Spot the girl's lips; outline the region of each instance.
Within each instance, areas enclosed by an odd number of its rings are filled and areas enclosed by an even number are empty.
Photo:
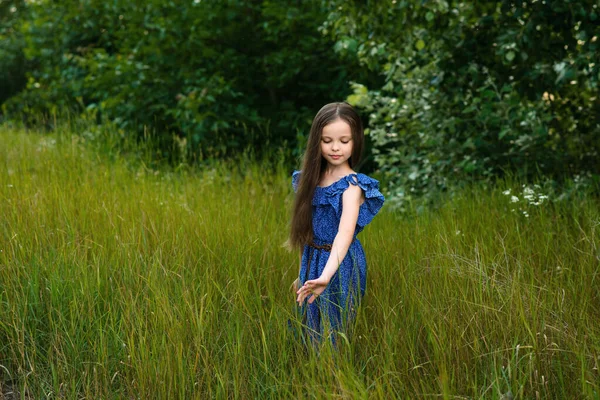
[[[340,158],[342,156],[340,155],[330,155],[331,158],[336,159]]]

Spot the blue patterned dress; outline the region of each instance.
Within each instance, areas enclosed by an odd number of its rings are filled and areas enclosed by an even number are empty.
[[[367,264],[363,248],[357,236],[382,208],[385,198],[379,190],[379,182],[361,173],[352,173],[325,187],[316,187],[312,203],[313,207],[313,225],[314,243],[320,246],[333,243],[338,230],[342,212],[342,193],[351,185],[357,185],[364,191],[365,201],[360,207],[358,218],[352,242],[346,255],[324,292],[311,304],[305,300],[299,311],[303,319],[305,332],[315,341],[319,342],[325,332],[332,333],[338,331],[348,333],[348,324],[352,321],[358,305],[365,292],[367,273]],[[302,285],[307,280],[317,279],[323,271],[330,255],[330,251],[305,245],[303,249],[301,267],[299,279]],[[295,193],[299,182],[301,171],[294,171],[292,175],[292,185]],[[335,335],[330,337],[335,345]]]

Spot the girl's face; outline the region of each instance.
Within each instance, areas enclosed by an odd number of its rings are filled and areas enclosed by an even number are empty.
[[[337,166],[347,163],[352,154],[353,147],[352,134],[350,126],[343,119],[339,119],[323,127],[321,138],[321,154],[330,165]]]

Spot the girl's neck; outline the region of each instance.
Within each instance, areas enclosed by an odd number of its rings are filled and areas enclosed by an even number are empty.
[[[345,163],[337,166],[329,165],[331,164],[327,165],[327,166],[323,172],[323,176],[321,177],[342,177],[354,172],[347,161]]]

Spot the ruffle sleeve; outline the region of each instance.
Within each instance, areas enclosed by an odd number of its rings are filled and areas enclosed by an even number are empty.
[[[383,195],[379,190],[379,181],[360,173],[356,174],[351,174],[341,179],[325,189],[325,195],[323,200],[332,205],[335,210],[337,217],[341,218],[342,202],[342,194],[348,188],[350,184],[357,185],[363,190],[365,197],[364,203],[360,206],[357,225],[363,227],[370,223],[382,207],[384,203],[385,199]]]
[[[358,184],[365,193],[365,202],[361,205],[358,218],[357,225],[364,227],[370,223],[383,206],[385,199],[379,188],[379,181],[362,174],[358,174]]]
[[[295,193],[296,192],[297,192],[300,176],[301,171],[297,170],[294,170],[292,174],[292,187]]]

